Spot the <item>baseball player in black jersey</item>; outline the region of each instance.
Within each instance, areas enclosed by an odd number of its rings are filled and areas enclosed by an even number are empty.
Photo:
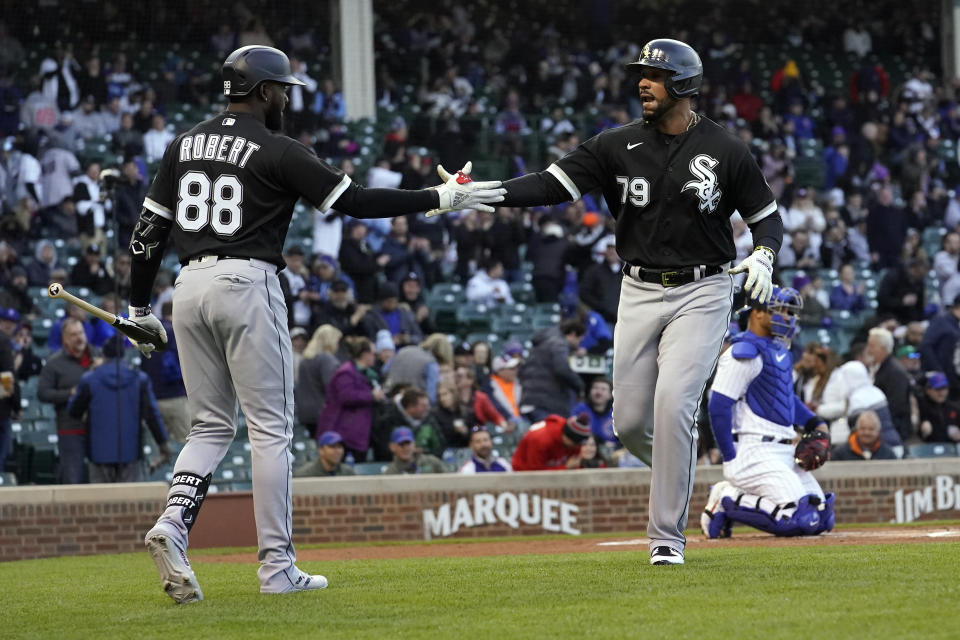
[[[258,535],[260,592],[283,593],[326,588],[327,579],[299,571],[291,537],[291,448],[294,425],[292,351],[287,325],[287,312],[277,276],[284,263],[281,252],[296,200],[303,197],[320,210],[332,208],[358,218],[387,217],[430,210],[434,213],[467,208],[493,211],[489,204],[504,199],[499,182],[474,183],[469,178],[470,165],[437,188],[424,190],[364,189],[314,155],[300,143],[274,132],[282,130],[282,112],[288,101],[285,86],[303,84],[292,76],[287,56],[272,47],[248,46],[232,52],[223,65],[223,91],[230,101],[226,111],[177,137],[167,148],[129,244],[133,259],[130,318],[167,338],[149,306],[151,290],[169,234],[173,234],[183,268],[175,283],[173,320],[191,417],[191,434],[176,461],[166,509],[144,540],[161,574],[164,589],[178,604],[202,599],[202,593],[185,555],[189,535],[215,470],[235,436],[238,402],[247,420],[252,453],[254,507]],[[146,357],[155,345],[139,344]]]
[[[681,564],[697,448],[694,417],[705,384],[716,364],[732,306],[733,284],[730,274],[747,271],[746,290],[761,302],[770,297],[773,262],[781,244],[783,227],[773,195],[746,144],[717,124],[691,111],[690,98],[697,94],[703,77],[701,61],[694,49],[677,40],[659,39],[645,44],[639,60],[626,66],[637,74],[644,119],[593,137],[543,171],[504,182],[507,194],[502,206],[548,205],[581,198],[581,194],[600,188],[616,221],[616,247],[625,267],[614,339],[614,428],[626,447],[652,468],[648,531],[651,564]],[[737,210],[751,229],[756,251],[736,268],[728,269],[736,254],[729,217]]]

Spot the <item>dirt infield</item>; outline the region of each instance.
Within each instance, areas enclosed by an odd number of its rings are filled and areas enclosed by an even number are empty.
[[[306,561],[328,561],[438,557],[459,557],[574,553],[635,550],[647,551],[648,538],[610,537],[571,537],[548,539],[512,540],[504,542],[491,542],[475,541],[459,543],[434,543],[349,547],[297,550],[298,559]],[[721,540],[711,540],[699,535],[688,537],[687,548],[734,547],[778,547],[876,544],[913,544],[950,541],[960,541],[960,526],[932,526],[928,527],[846,529],[812,537],[779,538],[764,533],[735,529],[733,537]],[[194,558],[194,562],[248,562],[256,560],[256,553],[200,556]]]

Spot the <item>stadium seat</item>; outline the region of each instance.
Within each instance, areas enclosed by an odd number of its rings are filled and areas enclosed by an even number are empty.
[[[910,457],[919,458],[952,457],[959,455],[957,445],[946,443],[922,443],[908,446],[908,450]]]
[[[456,319],[460,332],[482,332],[491,330],[494,318],[493,317],[494,309],[484,304],[466,304],[459,307],[456,312]]]

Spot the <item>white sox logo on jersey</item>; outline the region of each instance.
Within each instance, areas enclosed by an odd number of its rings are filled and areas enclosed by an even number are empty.
[[[717,159],[705,154],[699,154],[692,159],[689,164],[690,172],[699,179],[689,181],[682,187],[681,192],[691,189],[695,191],[697,196],[700,200],[699,208],[701,212],[713,213],[716,209],[723,193],[719,188],[717,182],[717,177],[713,170],[718,163]]]

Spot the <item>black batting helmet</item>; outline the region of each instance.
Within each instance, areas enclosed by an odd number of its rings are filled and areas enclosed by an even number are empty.
[[[703,73],[702,62],[694,49],[685,43],[671,39],[655,39],[645,44],[641,52],[639,61],[624,65],[628,71],[638,72],[643,67],[651,67],[665,70],[672,73],[665,85],[668,94],[675,99],[697,96],[701,85]]]
[[[223,92],[225,96],[246,96],[265,80],[288,85],[301,85],[305,84],[292,76],[290,61],[282,51],[268,46],[251,45],[237,49],[228,56],[222,66]]]

